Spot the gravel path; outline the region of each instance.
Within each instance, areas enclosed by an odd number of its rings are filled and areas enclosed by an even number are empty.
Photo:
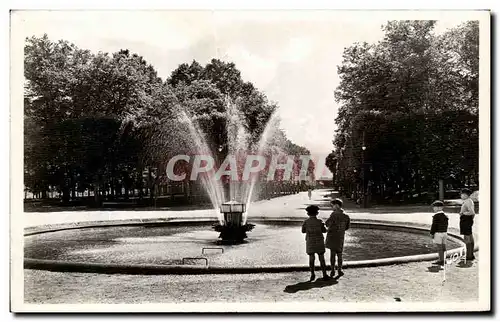
[[[200,275],[196,276],[179,275],[157,276],[111,275],[49,272],[45,271],[25,270],[25,302],[30,303],[43,303],[47,304],[68,303],[77,304],[132,303],[230,302],[307,301],[350,302],[395,302],[395,297],[405,302],[427,302],[431,301],[458,302],[477,301],[478,295],[477,263],[470,267],[459,267],[453,264],[447,271],[446,282],[443,283],[443,271],[437,271],[430,263],[420,262],[401,265],[368,268],[346,269],[345,275],[337,281],[324,282],[318,281],[311,283],[307,282],[309,275],[303,272],[295,273],[232,275]]]

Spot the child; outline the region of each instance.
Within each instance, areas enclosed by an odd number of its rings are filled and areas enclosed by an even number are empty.
[[[463,201],[460,212],[460,234],[464,236],[464,241],[466,245],[466,260],[474,260],[475,258],[473,254],[474,250],[474,240],[472,230],[475,215],[474,204],[473,200],[470,198],[471,190],[467,189],[463,189],[461,192],[461,198]]]
[[[312,190],[309,186],[308,191],[308,196],[309,200],[311,200],[312,194]]]
[[[439,260],[436,264],[440,265],[444,265],[445,261],[446,244],[447,236],[447,232],[449,219],[445,214],[443,210],[444,203],[440,201],[435,201],[432,205],[435,213],[433,217],[430,233],[433,239],[433,243],[437,245],[438,248]]]
[[[310,280],[311,282],[315,280],[315,254],[318,254],[319,259],[321,267],[323,274],[323,279],[327,281],[328,277],[326,270],[326,266],[324,257],[325,249],[324,239],[323,235],[326,231],[324,224],[321,220],[317,218],[319,211],[319,207],[311,205],[306,208],[307,215],[310,217],[304,221],[302,227],[302,233],[306,233],[306,251],[309,256],[309,263],[311,274]]]
[[[330,248],[331,272],[331,277],[334,277],[335,267],[335,254],[338,258],[338,278],[344,275],[342,268],[343,261],[342,257],[345,233],[345,231],[349,229],[350,223],[350,217],[344,213],[344,211],[342,208],[342,200],[337,198],[331,202],[333,209],[332,213],[326,222],[326,226],[328,227],[328,230],[326,238],[326,248]]]

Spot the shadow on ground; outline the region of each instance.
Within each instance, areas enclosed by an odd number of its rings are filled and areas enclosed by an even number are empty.
[[[429,272],[434,273],[438,273],[444,269],[438,265],[435,265],[427,267],[428,271]]]
[[[320,279],[319,279],[313,282],[302,282],[295,284],[286,286],[284,290],[284,292],[289,293],[295,293],[299,291],[304,291],[316,288],[321,288],[331,286],[339,283],[336,279],[331,279],[327,281],[324,281]]]
[[[468,261],[466,262],[463,261],[459,262],[456,266],[456,267],[461,268],[469,268],[473,267],[473,263],[472,261]]]
[[[459,261],[455,266],[455,267],[460,268],[470,268],[474,266],[474,265],[473,261]],[[443,267],[436,264],[437,263],[432,263],[432,266],[427,267],[428,271],[433,273],[437,273],[443,270]]]

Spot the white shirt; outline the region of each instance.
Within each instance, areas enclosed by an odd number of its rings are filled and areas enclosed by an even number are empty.
[[[475,215],[474,204],[473,200],[470,198],[469,198],[465,200],[464,201],[461,207],[460,214],[461,215],[466,215],[473,216]]]

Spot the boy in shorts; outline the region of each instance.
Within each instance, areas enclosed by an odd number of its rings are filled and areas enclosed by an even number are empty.
[[[433,243],[437,245],[438,252],[439,256],[439,260],[436,264],[440,265],[444,265],[445,261],[446,243],[447,237],[447,233],[449,218],[445,214],[443,210],[444,204],[440,201],[436,201],[432,204],[434,213],[430,233],[433,239]]]
[[[474,240],[472,230],[475,214],[474,203],[470,196],[472,194],[471,190],[466,188],[461,191],[461,198],[463,201],[460,212],[460,234],[464,236],[464,241],[466,245],[466,259],[470,261],[475,259],[473,252],[474,252]]]

